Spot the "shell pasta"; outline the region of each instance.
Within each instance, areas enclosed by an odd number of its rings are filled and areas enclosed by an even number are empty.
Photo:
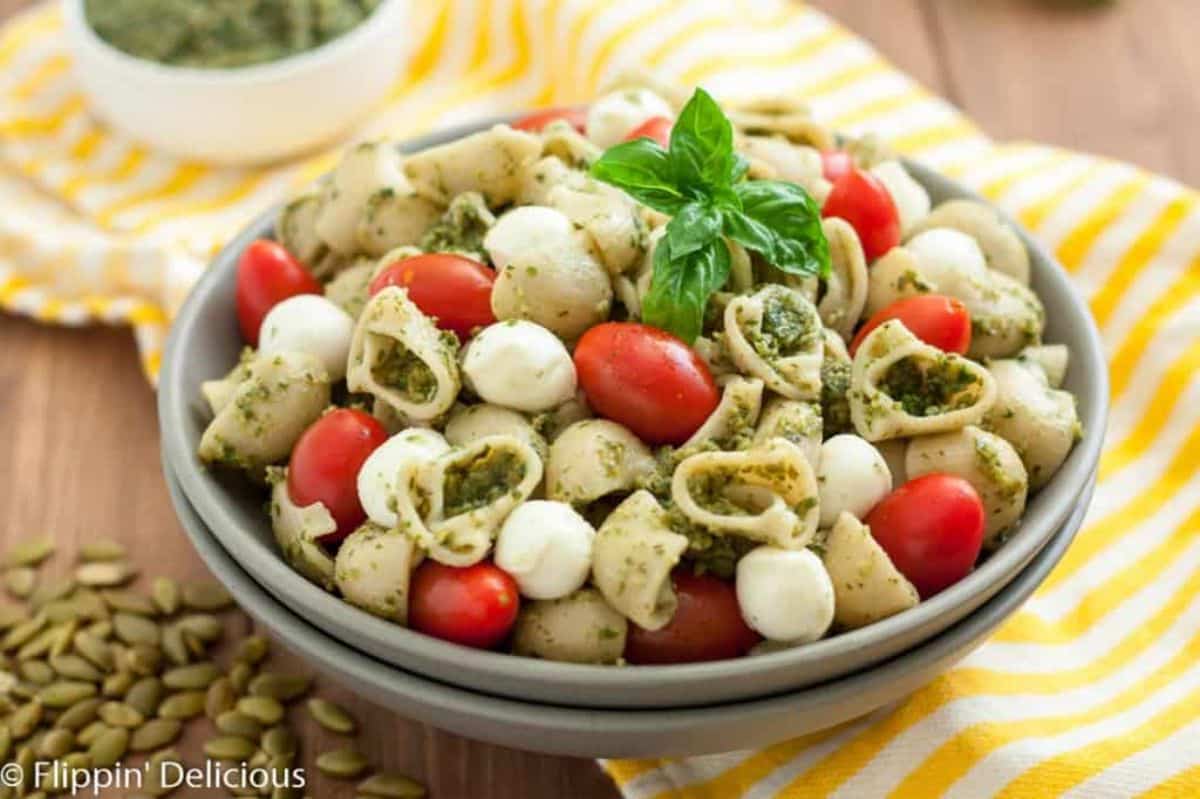
[[[1052,479],[1081,435],[1066,345],[1044,342],[1045,309],[1030,285],[1031,260],[1021,237],[992,207],[971,200],[933,203],[927,190],[879,140],[835,135],[793,97],[727,103],[627,76],[586,110],[548,111],[407,155],[388,141],[350,148],[333,173],[281,208],[272,240],[248,247],[238,272],[238,317],[247,345],[240,362],[201,386],[209,421],[197,453],[213,469],[237,471],[269,491],[269,518],[280,553],[296,572],[365,613],[455,643],[570,663],[618,665],[712,660],[799,646],[895,616],[960,580],[1018,529],[1029,498]]]

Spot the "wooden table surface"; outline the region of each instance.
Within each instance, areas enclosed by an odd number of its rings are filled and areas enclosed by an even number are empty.
[[[876,44],[896,64],[964,108],[994,137],[1034,139],[1129,160],[1200,185],[1200,94],[1200,52],[1191,39],[1200,27],[1200,4],[1165,0],[1122,0],[1096,6],[1069,0],[892,0],[868,3],[857,0],[817,0],[815,4]],[[206,573],[174,519],[160,471],[154,396],[141,378],[130,333],[114,329],[58,330],[15,318],[0,318],[0,546],[25,534],[51,532],[68,556],[79,542],[102,534],[123,541],[155,570],[186,578]],[[541,756],[474,742],[414,724],[333,687],[328,693],[352,706],[365,722],[364,748],[376,761],[426,780],[434,797],[531,799],[613,797],[617,793],[591,761]],[[0,19],[27,4],[27,0],[0,0]],[[312,794],[324,798],[350,795],[320,784]],[[307,730],[307,741],[321,743],[315,730]]]

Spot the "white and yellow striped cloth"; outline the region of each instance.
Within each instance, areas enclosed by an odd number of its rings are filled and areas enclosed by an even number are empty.
[[[1128,166],[1034,145],[995,145],[952,108],[883,62],[869,47],[812,10],[781,0],[658,0],[624,4],[596,0],[429,0],[419,4],[415,54],[387,104],[360,134],[406,136],[485,113],[587,99],[609,75],[627,65],[644,65],[682,83],[703,82],[718,94],[785,89],[805,94],[825,122],[848,131],[877,131],[899,149],[950,173],[1010,210],[1057,254],[1089,301],[1103,333],[1112,372],[1113,413],[1097,496],[1079,539],[1033,601],[968,660],[889,712],[760,751],[675,761],[608,761],[603,764],[628,797],[1052,797],[1200,797],[1200,199],[1186,188]],[[71,76],[58,11],[45,6],[12,21],[0,38],[0,306],[64,325],[104,321],[134,325],[148,375],[154,376],[168,319],[214,248],[263,206],[327,168],[329,155],[271,170],[226,170],[172,160],[125,141],[90,120]]]

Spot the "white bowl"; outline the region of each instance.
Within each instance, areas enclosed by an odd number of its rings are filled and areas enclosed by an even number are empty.
[[[95,114],[112,127],[158,150],[178,156],[222,164],[247,164],[283,159],[333,141],[381,101],[396,80],[407,56],[406,27],[410,0],[384,0],[369,18],[346,34],[318,48],[271,63],[228,69],[205,69],[165,65],[126,54],[101,39],[86,21],[83,0],[63,0],[67,32],[75,60],[75,74]]]

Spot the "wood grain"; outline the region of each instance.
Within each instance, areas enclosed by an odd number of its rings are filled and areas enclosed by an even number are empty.
[[[1190,36],[1200,28],[1200,4],[1161,0],[1126,0],[1088,10],[1024,0],[890,0],[885,4],[846,0],[817,0],[813,3],[874,42],[887,57],[931,88],[959,103],[995,136],[1036,139],[1125,158],[1200,184],[1200,151],[1190,145],[1200,134],[1200,100],[1190,87],[1200,84],[1200,51],[1191,46]],[[47,328],[22,320],[0,317],[0,545],[33,532],[53,533],[63,552],[57,567],[65,566],[79,542],[100,535],[118,538],[137,552],[145,568],[187,579],[206,573],[174,520],[158,464],[158,441],[153,395],[142,379],[128,331],[100,328],[77,330]],[[329,696],[352,706],[365,723],[364,746],[377,762],[427,780],[435,797],[486,799],[602,798],[617,793],[591,761],[546,757],[473,742],[414,724],[334,687]],[[349,796],[349,791],[320,782],[311,793],[322,798]],[[331,742],[312,729],[305,729],[310,753]],[[27,0],[0,0],[0,19],[27,4]],[[195,741],[188,741],[188,759],[197,762]]]

